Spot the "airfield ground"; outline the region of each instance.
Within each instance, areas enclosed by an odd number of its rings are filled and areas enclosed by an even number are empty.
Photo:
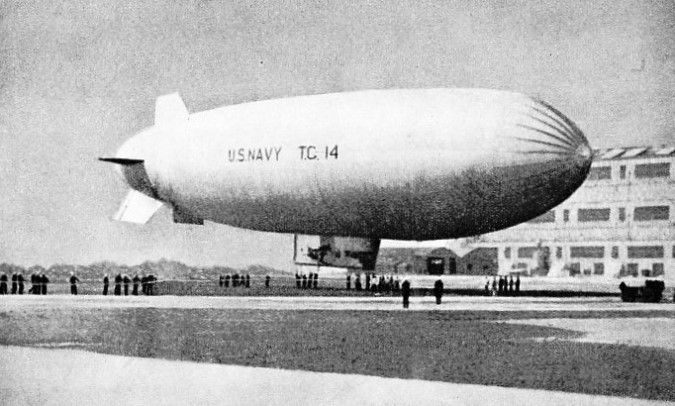
[[[623,303],[616,297],[585,298],[470,297],[448,296],[440,307],[427,297],[413,297],[410,310],[402,310],[399,298],[235,297],[117,297],[52,295],[48,296],[7,296],[0,298],[0,344],[6,347],[0,353],[0,375],[12,375],[13,359],[20,365],[21,356],[15,346],[37,348],[50,354],[73,349],[97,353],[247,367],[256,367],[341,374],[345,376],[395,378],[404,383],[419,382],[481,385],[489,393],[495,387],[550,391],[557,393],[614,396],[637,402],[652,400],[675,401],[675,306],[671,303],[651,304]],[[28,367],[40,370],[41,360],[38,354]],[[0,393],[20,394],[16,388],[4,392],[0,379]],[[12,397],[4,404],[20,404],[19,397]],[[25,392],[33,390],[27,381]],[[565,397],[561,405],[572,400]]]

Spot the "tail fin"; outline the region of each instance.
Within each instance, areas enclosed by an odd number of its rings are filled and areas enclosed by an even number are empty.
[[[139,224],[146,224],[151,218],[163,204],[163,203],[135,190],[130,190],[119,209],[113,218],[118,221],[129,222]]]
[[[178,93],[172,93],[172,94],[161,96],[157,98],[155,109],[155,126],[173,126],[186,123],[189,117],[189,113],[183,101]]]

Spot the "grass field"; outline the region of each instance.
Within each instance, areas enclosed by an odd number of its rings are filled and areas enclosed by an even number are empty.
[[[203,362],[420,379],[553,390],[667,400],[675,401],[675,353],[666,350],[618,345],[582,343],[551,339],[568,337],[575,333],[551,328],[493,323],[498,320],[551,317],[645,317],[644,313],[620,312],[556,313],[532,312],[505,313],[491,312],[406,312],[360,311],[173,309],[136,308],[130,309],[58,309],[53,308],[0,311],[0,344],[28,346],[68,346],[103,353]],[[672,317],[672,313],[656,312],[652,317]],[[532,338],[548,338],[536,342]]]

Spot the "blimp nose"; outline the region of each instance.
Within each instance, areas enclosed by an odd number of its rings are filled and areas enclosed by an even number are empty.
[[[593,158],[593,151],[587,139],[579,127],[567,117],[552,106],[540,100],[535,100],[527,117],[523,117],[519,127],[525,131],[524,136],[519,139],[528,143],[532,148],[531,152],[562,158],[573,163],[580,168],[589,168]]]

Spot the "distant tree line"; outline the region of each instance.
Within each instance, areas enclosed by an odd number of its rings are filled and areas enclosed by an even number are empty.
[[[20,273],[26,276],[36,273],[44,273],[53,278],[53,282],[69,278],[72,271],[81,281],[100,281],[105,273],[111,276],[116,274],[139,275],[146,275],[153,274],[164,280],[170,279],[183,280],[210,280],[217,281],[220,275],[239,273],[247,273],[253,275],[290,275],[289,272],[258,265],[254,265],[244,269],[218,266],[206,267],[190,266],[177,261],[161,259],[157,261],[147,261],[140,264],[130,266],[107,261],[94,263],[87,265],[53,264],[47,268],[39,265],[24,267],[14,264],[0,263],[0,274],[4,273],[9,276],[15,273]]]

